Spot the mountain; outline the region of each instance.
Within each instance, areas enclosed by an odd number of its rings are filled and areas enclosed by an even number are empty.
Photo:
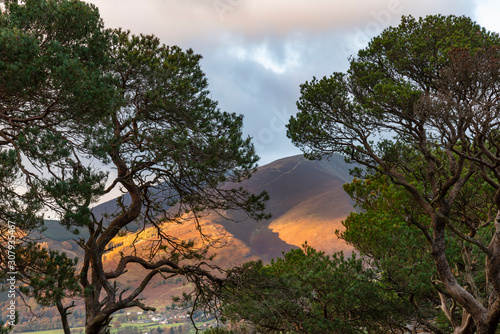
[[[342,229],[341,221],[353,210],[353,202],[343,190],[343,184],[352,180],[349,171],[350,166],[346,164],[341,156],[333,156],[326,160],[316,161],[308,161],[301,154],[279,160],[258,168],[257,172],[240,185],[257,194],[266,189],[270,196],[266,211],[272,214],[272,219],[256,222],[238,211],[228,213],[228,220],[214,214],[204,217],[200,223],[203,232],[222,241],[221,246],[210,251],[217,254],[215,261],[217,265],[226,268],[259,258],[266,262],[293,248],[299,247],[305,242],[317,249],[329,254],[340,251],[350,254],[353,248],[335,237],[335,229]],[[130,233],[113,239],[115,248],[105,256],[105,266],[113,271],[120,258],[120,254],[129,254],[134,250],[140,253],[148,251],[157,239],[157,232],[152,227],[137,233]],[[51,222],[45,234],[49,246],[80,257],[77,246],[67,232],[63,234],[58,223]],[[181,281],[167,287],[159,276],[143,294],[151,303],[160,305],[169,302],[172,295],[183,290]],[[164,224],[163,228],[169,235],[182,240],[200,239],[198,229],[192,221],[181,224]],[[118,281],[122,286],[133,288],[145,274],[140,267],[133,267]],[[99,216],[116,210],[116,199],[94,207],[94,213]],[[128,199],[124,197],[121,202],[127,204]]]
[[[239,223],[215,218],[213,222],[222,226],[237,239],[248,245],[254,254],[266,261],[281,255],[282,251],[286,251],[294,247],[299,247],[305,242],[314,247],[327,253],[331,253],[342,250],[350,252],[351,248],[335,237],[335,229],[342,229],[341,222],[353,209],[353,204],[350,198],[343,190],[343,184],[352,180],[349,171],[349,167],[340,156],[333,156],[329,160],[315,161],[309,161],[301,155],[297,155],[279,160],[259,168],[257,172],[249,179],[241,184],[251,192],[258,193],[265,189],[270,194],[270,199],[267,204],[267,211],[272,214],[272,218],[266,221],[258,222],[249,219]],[[235,220],[243,218],[240,212],[230,215]]]
[[[299,247],[306,241],[312,246],[327,253],[331,253],[342,250],[350,252],[351,248],[335,237],[335,229],[342,229],[341,222],[353,209],[352,201],[342,188],[343,184],[352,180],[349,170],[351,166],[345,163],[341,156],[335,155],[328,159],[317,161],[306,160],[301,154],[278,160],[260,167],[252,177],[240,185],[257,194],[266,189],[270,196],[266,210],[273,215],[270,219],[258,222],[248,218],[241,212],[228,213],[229,220],[213,215],[209,216],[207,224],[222,227],[230,235],[250,248],[252,254],[267,261],[294,247]],[[56,241],[70,240],[76,237],[53,221],[49,220],[45,236]],[[117,204],[115,199],[96,206],[93,211],[98,218],[105,213],[115,212]],[[123,204],[128,204],[129,198],[125,195],[122,200]],[[181,228],[177,233],[183,233]],[[85,235],[83,231],[80,237]]]

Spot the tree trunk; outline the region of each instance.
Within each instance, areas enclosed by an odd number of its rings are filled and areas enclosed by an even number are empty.
[[[460,326],[455,327],[454,330],[454,334],[472,334],[476,333],[476,327],[472,317],[465,309],[461,312],[463,312],[462,316],[462,320]]]
[[[67,317],[68,315],[68,311],[67,313],[68,308],[65,308],[60,300],[57,300],[56,303],[57,308],[60,314],[62,326],[65,334],[71,334],[71,332]]]
[[[479,334],[495,334],[497,327],[497,325],[488,324],[484,323],[486,324],[481,324],[477,326],[477,330],[476,333]]]
[[[112,317],[108,316],[99,315],[95,317],[87,317],[86,326],[86,334],[109,334],[110,332],[110,328],[109,324],[111,323]]]
[[[488,319],[488,314],[492,312],[491,306],[487,309],[471,294],[458,283],[449,265],[445,252],[446,248],[445,243],[445,233],[446,223],[437,217],[433,217],[433,233],[432,256],[440,279],[450,296],[463,307],[463,317],[460,326],[454,327],[454,334],[495,334],[496,328],[498,323],[498,319]],[[488,264],[486,267],[488,275]]]
[[[98,255],[92,254],[89,261],[92,269],[91,278],[93,284],[90,285],[92,291],[85,296],[86,320],[86,334],[109,334],[110,331],[109,324],[111,320],[111,315],[106,312],[103,312],[100,302],[102,287],[99,280],[99,272],[102,267],[95,264],[98,260]]]

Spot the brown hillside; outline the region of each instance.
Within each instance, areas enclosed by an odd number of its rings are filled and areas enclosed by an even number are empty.
[[[261,168],[248,180],[243,183],[249,190],[256,193],[266,189],[271,198],[267,204],[267,209],[273,216],[269,221],[257,222],[248,219],[240,223],[235,223],[228,221],[217,221],[237,238],[245,242],[257,256],[267,261],[294,247],[300,247],[306,240],[311,246],[328,253],[339,251],[351,252],[352,248],[336,238],[334,230],[342,228],[341,222],[353,210],[351,198],[343,191],[342,185],[351,180],[347,165],[340,156],[334,156],[330,160],[318,161],[308,161],[300,155],[278,160]],[[241,219],[242,215],[237,213],[233,216]]]
[[[241,264],[246,261],[257,260],[258,256],[252,256],[250,248],[225,230],[221,225],[214,224],[209,220],[205,220],[200,223],[204,233],[211,236],[214,241],[219,240],[215,247],[210,250],[208,255],[217,254],[213,263],[223,268],[230,268]],[[122,254],[127,255],[135,254],[147,257],[152,246],[157,240],[156,230],[152,227],[141,232],[115,238],[113,242],[116,247],[105,255],[105,268],[110,271],[115,269],[119,262]],[[174,278],[168,281],[157,275],[140,297],[146,299],[149,306],[160,307],[170,305],[174,296],[181,296],[183,292],[190,292],[191,286],[185,286],[183,280]],[[171,235],[181,240],[198,240],[197,246],[201,247],[204,245],[193,222],[188,222],[182,225],[173,225],[165,226]],[[138,286],[147,273],[140,265],[133,265],[128,268],[128,272],[118,279],[118,287],[127,288],[131,292]],[[157,259],[163,255],[159,254]]]
[[[300,246],[306,242],[313,247],[328,254],[341,251],[351,254],[351,248],[347,246],[343,240],[339,240],[335,234],[335,230],[342,230],[343,227],[341,223],[352,210],[352,203],[344,194],[338,191],[338,187],[332,187],[334,188],[311,198],[297,205],[281,216],[277,219],[272,221],[269,227],[273,232],[277,232],[280,238],[289,244]],[[335,186],[335,180],[330,183]]]
[[[274,216],[266,221],[257,222],[247,217],[241,212],[229,212],[229,221],[210,215],[203,220],[202,227],[204,232],[221,239],[220,247],[211,251],[217,253],[214,264],[227,268],[259,258],[267,262],[292,248],[299,247],[306,241],[313,247],[328,253],[339,251],[351,253],[352,248],[335,237],[335,230],[341,228],[341,221],[353,210],[351,200],[343,190],[341,185],[350,181],[349,168],[338,155],[323,161],[309,161],[300,155],[278,160],[270,164],[260,167],[252,177],[240,184],[255,194],[265,190],[271,195],[266,210]],[[147,229],[139,234],[133,233],[114,239],[115,248],[105,256],[105,264],[108,270],[114,270],[120,258],[120,253],[127,255],[135,251],[139,253],[147,252],[157,238],[155,229]],[[179,295],[190,287],[184,287],[180,281],[164,282],[161,277],[157,277],[143,294],[149,305],[158,306],[169,304],[172,296]],[[199,233],[192,223],[187,223],[180,225],[163,225],[166,233],[182,240],[199,240]],[[130,267],[127,273],[118,282],[121,287],[128,287],[130,292],[146,274],[140,267]],[[49,240],[49,245],[80,256],[78,247],[72,242]],[[97,215],[115,211],[117,201],[109,201],[95,208]],[[49,231],[51,235],[62,235],[57,231]]]

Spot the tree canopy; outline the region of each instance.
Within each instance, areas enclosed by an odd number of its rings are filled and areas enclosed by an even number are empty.
[[[356,248],[369,265],[380,270],[381,274],[380,280],[386,288],[395,291],[400,297],[407,298],[414,308],[413,327],[436,333],[447,333],[451,329],[459,326],[460,320],[456,302],[451,300],[440,282],[432,260],[430,245],[418,226],[429,226],[430,220],[414,201],[410,195],[380,175],[374,175],[362,180],[357,179],[350,184],[346,184],[344,188],[357,204],[359,212],[353,212],[343,223],[345,230],[337,231],[337,235]],[[482,301],[487,292],[484,272],[477,264],[484,261],[484,253],[461,239],[447,236],[446,240],[447,246],[446,255],[452,265],[457,280]],[[470,185],[473,189],[460,195],[461,205],[456,206],[462,210],[453,214],[455,222],[460,222],[467,216],[478,212],[491,197],[476,185]],[[487,240],[488,235],[476,236],[481,240]],[[489,233],[485,229],[480,233]]]
[[[108,330],[112,314],[120,309],[137,306],[149,311],[153,309],[140,301],[139,295],[157,274],[167,278],[183,274],[192,280],[202,277],[217,280],[204,265],[205,248],[195,248],[193,242],[178,240],[169,235],[167,222],[181,223],[188,215],[196,221],[209,210],[223,215],[231,209],[242,209],[256,219],[266,216],[263,212],[266,193],[252,195],[236,184],[252,174],[258,159],[250,140],[242,136],[242,116],[220,110],[207,89],[208,83],[199,65],[201,57],[192,51],[164,45],[154,36],[135,36],[126,31],[105,29],[96,8],[81,1],[59,0],[7,0],[0,17],[0,153],[5,159],[0,159],[0,221],[5,225],[10,221],[19,222],[19,230],[27,232],[42,225],[44,212],[56,212],[61,224],[74,233],[84,253],[76,273],[85,303],[87,333],[100,333]],[[156,227],[158,240],[152,244],[147,255],[138,253],[123,254],[113,270],[104,269],[103,257],[110,249],[113,238],[121,232],[146,227]],[[145,275],[131,292],[118,286],[115,280],[125,274],[132,263],[143,267]],[[94,214],[92,208],[102,197],[118,189],[125,195],[117,200],[116,211],[100,216]],[[46,267],[61,271],[72,263],[54,253],[37,255],[57,258],[65,266]],[[39,297],[47,302],[55,297],[44,294]],[[29,245],[19,243],[18,252]],[[84,229],[88,237],[76,235]],[[6,257],[2,256],[2,265],[6,265]],[[33,276],[41,284],[41,278]]]
[[[461,321],[453,323],[455,333],[495,333],[500,317],[500,241],[498,237],[500,214],[500,163],[498,135],[500,84],[500,38],[498,34],[487,31],[466,17],[436,15],[418,19],[403,17],[401,25],[387,29],[374,39],[352,59],[348,71],[308,82],[301,86],[301,97],[297,104],[300,111],[288,124],[288,136],[312,158],[320,158],[335,152],[343,154],[347,160],[359,163],[367,168],[357,176],[380,175],[411,199],[411,206],[390,206],[393,222],[403,220],[419,230],[420,237],[427,242],[438,283],[448,298],[461,307]],[[486,295],[482,298],[462,280],[454,269],[456,264],[453,249],[459,241],[475,253],[481,253],[484,261],[475,263],[486,275],[484,290]],[[373,213],[371,218],[389,224],[392,220]],[[407,246],[410,250],[413,244],[408,240]],[[480,205],[476,203],[483,200],[489,201]],[[372,220],[363,220],[367,224]]]
[[[48,257],[45,251],[38,252],[31,248],[31,232],[43,230],[44,212],[58,209],[53,200],[44,197],[43,182],[46,176],[68,166],[68,158],[71,154],[70,142],[75,129],[88,128],[108,109],[116,94],[112,85],[111,77],[104,70],[109,61],[106,50],[110,40],[110,32],[106,31],[95,7],[78,1],[6,1],[0,14],[0,225],[2,232],[3,246],[7,244],[8,229],[13,226],[14,248],[16,258],[14,270],[9,270],[8,263],[9,255],[7,247],[0,247],[2,274],[15,270],[23,276],[18,280],[26,282],[35,274],[34,268],[38,268],[41,275],[48,273],[39,267]],[[30,249],[36,252],[30,254],[34,262],[29,263],[27,253]],[[57,271],[50,271],[54,279],[62,278]],[[55,294],[56,299],[61,302],[62,295]],[[37,261],[34,254],[40,255]],[[65,314],[61,314],[64,323]]]
[[[407,299],[399,297],[394,290],[386,289],[379,279],[380,274],[378,269],[366,267],[365,263],[354,255],[346,259],[342,253],[336,253],[332,257],[317,251],[305,244],[302,249],[295,249],[283,254],[283,258],[276,258],[266,266],[261,260],[249,262],[240,267],[233,268],[229,271],[222,287],[213,291],[218,303],[221,303],[220,314],[231,322],[237,324],[241,321],[252,328],[252,332],[267,333],[384,333],[390,332],[401,333],[406,331],[405,323],[413,318],[413,309]]]
[[[41,307],[50,307],[55,306],[60,314],[62,326],[65,333],[70,333],[70,326],[67,315],[71,314],[70,309],[75,306],[74,300],[67,307],[63,304],[66,298],[71,298],[80,297],[82,290],[79,284],[76,274],[76,266],[78,262],[78,258],[72,259],[65,254],[54,250],[47,250],[43,248],[38,244],[31,242],[23,246],[23,254],[17,254],[16,263],[22,269],[22,273],[21,281],[26,284],[18,288],[27,296],[33,297]]]
[[[0,202],[0,219],[14,222],[26,231],[40,225],[42,217],[35,215],[44,209],[40,201],[39,183],[34,174],[36,169],[42,169],[44,165],[58,163],[69,154],[65,136],[71,136],[72,129],[86,127],[86,122],[100,116],[108,107],[114,93],[106,78],[103,66],[107,62],[106,49],[109,38],[95,7],[76,1],[7,1],[0,15],[0,145],[1,149]],[[26,192],[20,192],[18,187],[23,187]]]

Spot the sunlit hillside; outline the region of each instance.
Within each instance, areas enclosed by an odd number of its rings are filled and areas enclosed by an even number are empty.
[[[247,217],[241,212],[228,212],[228,220],[216,215],[207,215],[200,222],[201,232],[215,242],[208,255],[216,254],[213,263],[225,269],[258,258],[268,261],[295,247],[299,247],[305,242],[319,250],[329,253],[340,251],[350,253],[352,248],[336,238],[334,230],[342,228],[341,221],[353,210],[351,201],[342,188],[343,183],[350,181],[351,177],[348,172],[350,166],[346,164],[341,156],[334,156],[330,160],[316,161],[308,161],[299,155],[279,160],[261,167],[251,178],[243,182],[243,186],[255,193],[266,190],[271,197],[267,205],[267,212],[272,213],[272,218],[258,222]],[[114,270],[122,255],[149,254],[159,240],[156,228],[152,227],[120,235],[113,240],[113,246],[105,255],[105,265],[108,270]],[[149,305],[158,306],[171,304],[171,297],[189,289],[183,286],[182,280],[176,279],[167,282],[158,275],[143,294]],[[72,237],[53,221],[49,223],[45,240],[51,248],[55,248],[75,257],[81,256],[78,245],[72,240],[85,235]],[[177,240],[195,240],[198,248],[205,245],[200,237],[200,233],[193,221],[187,220],[182,224],[165,223],[161,226],[162,232]],[[140,266],[130,266],[127,273],[120,278],[118,284],[131,290],[139,284],[145,273]],[[113,200],[102,204],[95,209],[96,215],[114,211],[117,203]],[[159,253],[157,259],[165,254]],[[126,197],[122,202],[127,203]]]

